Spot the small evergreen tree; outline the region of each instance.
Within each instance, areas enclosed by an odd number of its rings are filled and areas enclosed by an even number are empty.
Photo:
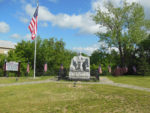
[[[141,75],[146,76],[150,75],[150,66],[148,62],[147,62],[145,57],[143,56],[142,56],[139,61],[138,66],[138,68],[137,73]]]

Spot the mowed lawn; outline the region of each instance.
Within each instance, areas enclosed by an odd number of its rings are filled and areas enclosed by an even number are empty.
[[[37,81],[46,80],[52,78],[54,78],[54,76],[41,76],[39,77],[34,78],[32,77],[0,77],[0,84],[7,84],[12,83],[25,82]]]
[[[141,91],[124,88],[115,87],[107,85],[97,84],[78,84],[78,82],[75,88],[73,84],[74,83],[63,83],[59,82],[61,83],[50,83],[23,85],[18,86],[0,87],[0,113],[150,113],[150,92]]]
[[[129,76],[121,76],[117,77],[111,76],[107,76],[109,79],[117,83],[121,83],[126,84],[139,86],[143,87],[150,88],[150,76],[131,76],[127,75]]]

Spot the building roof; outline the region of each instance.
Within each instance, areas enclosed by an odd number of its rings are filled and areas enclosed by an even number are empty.
[[[7,48],[14,49],[16,44],[17,43],[10,42],[12,41],[8,41],[0,40],[0,48]]]

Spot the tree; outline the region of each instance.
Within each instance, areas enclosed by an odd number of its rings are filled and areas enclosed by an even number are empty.
[[[150,64],[148,64],[148,62],[146,60],[145,56],[141,56],[139,59],[138,66],[138,74],[146,76],[144,75],[150,75]]]
[[[36,75],[40,75],[39,76],[43,73],[44,69],[44,64],[47,63],[48,67],[48,73],[51,74],[56,75],[58,70],[59,70],[61,64],[63,64],[65,68],[67,68],[68,69],[70,65],[71,59],[77,53],[65,49],[65,44],[62,40],[58,40],[55,38],[51,38],[42,40],[39,36],[37,39],[37,46],[36,63]],[[16,45],[16,49],[10,51],[8,54],[7,60],[10,61],[21,61],[21,72],[24,76],[26,71],[28,60],[30,64],[30,70],[33,71],[34,61],[34,41],[22,41]],[[32,73],[29,75],[33,75]]]
[[[136,48],[138,43],[139,43],[147,37],[147,29],[148,29],[150,24],[149,20],[145,20],[144,10],[142,6],[140,4],[136,3],[128,4],[125,0],[120,7],[116,7],[112,2],[107,2],[105,5],[105,9],[106,7],[107,11],[103,11],[99,8],[97,11],[96,15],[93,18],[94,21],[98,24],[102,25],[107,28],[107,31],[105,33],[99,32],[97,33],[98,37],[99,35],[100,41],[105,41],[109,46],[113,46],[117,48],[118,48],[120,56],[120,63],[122,66],[126,65],[126,58],[130,52],[130,50],[132,50]]]
[[[142,53],[146,58],[148,63],[150,64],[150,33],[148,37],[148,38],[142,41],[139,45],[139,49],[138,49],[141,55]],[[144,52],[143,53],[143,51],[144,51]]]
[[[32,69],[33,65],[34,53],[34,45],[33,41],[32,43],[29,41],[21,41],[19,44],[18,42],[14,50],[10,50],[8,53],[7,61],[12,61],[21,62],[21,76],[25,76],[27,66],[28,60],[30,64],[30,68],[31,70]],[[31,71],[30,69],[30,76],[31,75],[32,75]]]
[[[147,39],[143,40],[139,45],[137,50],[138,58],[138,65],[137,63],[138,70],[138,74],[143,75],[150,75],[150,45],[149,47],[150,43],[150,34]]]
[[[6,59],[7,56],[3,54],[0,54],[0,76],[3,76],[3,69],[4,63]]]
[[[115,51],[113,49],[111,53],[109,53],[105,51],[97,50],[95,51],[94,51],[90,57],[91,70],[97,70],[99,66],[100,65],[101,65],[103,72],[103,74],[106,74],[107,76],[108,72],[108,68],[109,64],[113,69],[118,63],[117,60],[118,62],[118,53]]]

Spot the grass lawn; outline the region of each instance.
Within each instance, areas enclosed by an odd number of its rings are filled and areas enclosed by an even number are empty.
[[[24,82],[37,81],[44,80],[52,78],[54,78],[54,76],[43,76],[39,77],[36,77],[35,79],[32,77],[18,77],[18,79],[16,82],[16,77],[0,77],[0,84],[6,84],[20,82]]]
[[[60,83],[45,83],[41,84],[38,84],[15,86],[4,87],[0,87],[0,113],[101,113],[150,113],[150,93],[148,92],[141,91],[124,88],[114,87],[113,86],[97,84],[97,85],[92,84],[86,85],[88,84],[79,84],[78,83],[76,87],[73,87],[73,83],[66,83],[68,84]]]
[[[121,83],[133,85],[139,86],[143,87],[150,88],[150,76],[121,76],[117,77],[111,76],[107,76],[109,79],[117,83]]]

